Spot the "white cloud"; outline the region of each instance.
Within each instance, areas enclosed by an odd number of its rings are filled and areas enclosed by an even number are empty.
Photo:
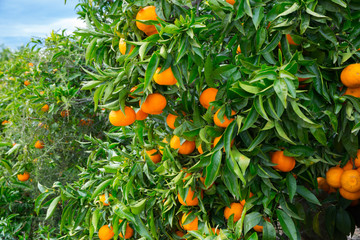
[[[61,30],[66,29],[68,34],[72,33],[77,27],[81,28],[85,28],[86,24],[82,20],[75,18],[63,18],[56,21],[50,23],[45,21],[43,24],[19,24],[8,26],[0,24],[0,29],[5,32],[7,37],[30,37],[28,36],[37,37],[44,37],[50,34],[52,30]]]

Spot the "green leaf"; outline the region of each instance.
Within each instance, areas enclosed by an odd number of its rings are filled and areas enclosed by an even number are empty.
[[[97,42],[98,38],[96,37],[94,38],[93,38],[91,42],[89,44],[86,50],[85,56],[86,62],[87,65],[91,59],[92,55],[93,52],[97,44]]]
[[[146,204],[147,199],[141,199],[143,200],[139,200],[135,202],[130,205],[131,212],[136,215],[140,214],[144,209]]]
[[[345,2],[341,0],[330,0],[333,2],[339,5],[344,8],[348,7],[347,6],[346,2]]]
[[[297,230],[293,221],[285,212],[279,209],[277,209],[276,212],[276,214],[278,218],[283,231],[290,239],[291,240],[298,240],[297,235]]]
[[[273,20],[275,20],[280,17],[288,15],[298,10],[301,7],[296,3],[295,2],[292,6],[283,12],[277,15],[277,17]]]
[[[289,138],[280,124],[279,121],[274,121],[275,127],[276,130],[280,137],[284,140],[290,143],[295,145],[295,143]]]
[[[260,213],[256,212],[252,212],[250,213],[245,215],[244,224],[244,234],[245,234],[249,231],[260,222],[261,218],[262,217]]]
[[[157,68],[160,61],[160,57],[158,55],[156,51],[151,57],[147,67],[146,69],[145,76],[144,87],[144,91],[148,88],[155,73]]]
[[[257,28],[258,30],[258,26],[259,26],[261,22],[264,17],[264,7],[260,6],[262,7],[258,7],[254,8],[254,14],[252,20],[256,30]]]
[[[316,125],[315,124],[315,123],[308,118],[303,114],[295,100],[290,100],[291,105],[295,113],[304,121],[308,123]]]
[[[310,128],[310,131],[317,141],[323,145],[323,146],[327,146],[327,140],[326,135],[323,129],[321,128]]]
[[[44,192],[42,193],[36,198],[34,206],[34,210],[38,216],[42,205],[42,203],[50,194],[54,194],[51,192]]]
[[[205,63],[205,67],[204,72],[206,82],[209,87],[215,87],[212,74],[213,70],[213,61],[210,54],[209,54],[206,59]]]
[[[296,180],[292,174],[293,173],[288,173],[286,177],[286,182],[287,188],[289,195],[290,202],[292,202],[295,195],[297,189],[297,185]]]
[[[264,221],[263,230],[263,236],[262,240],[276,240],[276,231],[274,227],[271,222]]]
[[[257,120],[259,115],[256,110],[254,106],[255,105],[253,105],[245,120],[243,125],[240,130],[240,132],[244,131],[248,129],[254,125],[254,124]]]
[[[100,209],[99,208],[95,209],[95,210],[92,215],[92,226],[94,227],[94,231],[98,230],[97,229],[98,222],[101,215],[100,214]]]
[[[93,199],[97,196],[98,196],[100,192],[106,188],[106,187],[112,183],[113,179],[110,179],[106,180],[103,182],[98,186],[97,187],[94,191],[91,197],[91,199]]]
[[[296,190],[298,194],[305,198],[307,201],[315,204],[321,206],[321,204],[314,194],[307,189],[307,188],[301,185],[298,185]]]
[[[59,201],[60,201],[61,196],[57,196],[59,197],[54,198],[51,203],[48,209],[47,210],[46,216],[45,220],[46,220],[50,217],[52,216],[56,209],[56,205],[57,206]]]
[[[274,82],[274,84],[273,88],[284,107],[285,109],[287,106],[287,99],[288,91],[286,83],[284,79],[277,78]]]
[[[219,170],[220,170],[222,154],[221,151],[223,150],[218,150],[213,153],[211,157],[210,163],[206,168],[206,173],[205,184],[204,184],[206,188],[210,187],[214,182],[218,176]]]

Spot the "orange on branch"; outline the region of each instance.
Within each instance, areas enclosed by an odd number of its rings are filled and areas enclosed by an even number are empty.
[[[119,235],[121,238],[128,239],[132,237],[134,233],[134,231],[130,226],[128,222],[126,225],[125,235],[124,237],[122,233],[119,234]],[[119,219],[119,223],[122,223],[123,220]]]
[[[288,172],[294,169],[296,163],[295,158],[287,156],[284,155],[284,151],[276,151],[271,154],[271,162],[278,165],[273,166],[273,168],[283,172]]]
[[[351,88],[359,88],[360,86],[360,63],[354,63],[356,64],[351,64],[342,70],[340,77],[341,81],[346,87]]]
[[[126,126],[130,125],[135,122],[136,118],[136,114],[134,110],[130,107],[126,106],[124,110],[125,110],[125,114],[123,113],[121,109],[117,111],[112,110],[109,114],[109,120],[112,125],[117,126]]]
[[[160,73],[161,69],[162,68],[158,67],[153,77],[155,82],[160,85],[174,85],[178,82],[177,81],[172,71],[171,67],[167,68],[167,69]]]
[[[34,146],[35,148],[40,149],[44,148],[44,142],[40,140],[37,140]]]
[[[214,115],[214,121],[215,125],[220,126],[218,127],[226,128],[233,120],[234,122],[234,118],[232,118],[228,119],[225,114],[223,120],[221,120],[218,118],[218,114],[220,110],[220,108]],[[231,110],[231,115],[235,115],[236,113],[235,111]]]
[[[119,42],[119,50],[122,55],[125,55],[126,54],[127,46],[127,45],[124,38],[121,38]],[[134,48],[134,47],[135,46],[131,45],[129,53],[130,54]]]
[[[18,174],[17,176],[18,180],[23,182],[28,180],[30,178],[30,174],[29,173],[25,171],[23,174]]]
[[[346,170],[348,171],[344,171],[342,175],[341,174],[340,183],[342,188],[347,191],[352,193],[360,191],[360,174],[358,171],[354,170]]]
[[[145,120],[148,116],[148,114],[144,112],[140,109],[136,112],[136,120],[140,121]]]
[[[167,103],[166,98],[162,95],[159,93],[152,93],[154,94],[149,94],[146,99],[142,104],[140,101],[141,110],[146,113],[151,114],[161,114],[164,108],[166,107]]]
[[[109,226],[107,225],[102,226],[99,230],[98,235],[100,240],[109,240],[114,236],[113,227],[109,228]]]
[[[243,204],[234,202],[230,204],[230,207],[225,207],[224,212],[224,216],[227,221],[230,217],[230,216],[234,214],[233,221],[236,222],[239,220],[240,220],[242,214],[243,208]]]
[[[155,6],[148,6],[143,8],[137,13],[136,18],[136,20],[154,20],[156,21],[158,16],[157,15]],[[136,25],[139,30],[143,31],[146,35],[150,36],[154,34],[157,34],[158,32],[155,26],[153,25],[149,25],[136,21]]]
[[[214,88],[207,88],[207,89],[203,91],[200,95],[199,99],[200,103],[204,108],[208,109],[210,105],[210,101],[211,102],[215,101],[218,90]]]
[[[326,180],[329,186],[333,187],[334,188],[339,188],[341,187],[341,183],[340,178],[341,180],[341,175],[343,174],[344,170],[342,168],[338,167],[331,167],[326,173]]]
[[[181,197],[179,193],[178,194],[178,199],[181,204],[185,206],[197,206],[199,202],[198,197],[194,196],[195,194],[194,190],[193,192],[190,186],[188,192],[188,193],[185,199],[185,202]]]
[[[156,152],[159,152],[155,149],[151,149],[151,150],[146,151],[147,156],[148,155],[152,162],[156,164],[157,163],[161,161],[162,156],[158,153]]]
[[[174,129],[176,128],[174,124],[175,124],[176,118],[179,116],[174,115],[170,113],[169,113],[166,119],[166,122],[169,127],[169,128]]]
[[[99,201],[103,203],[104,206],[109,206],[110,204],[109,199],[108,197],[107,199],[105,194],[103,194],[99,196]],[[108,194],[109,197],[113,195],[109,194]]]
[[[184,225],[184,223],[191,212],[187,213],[189,214],[183,214],[181,221],[181,225],[184,230],[190,231],[194,231],[198,230],[198,217],[194,217],[196,218],[191,222],[187,224]]]
[[[187,155],[192,153],[195,149],[195,143],[194,141],[190,141],[186,140],[180,146],[180,138],[177,136],[175,135],[171,138],[170,143],[170,147],[174,149],[179,149],[178,152],[180,154]]]

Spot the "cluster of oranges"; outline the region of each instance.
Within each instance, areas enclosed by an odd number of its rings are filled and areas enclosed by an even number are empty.
[[[108,225],[104,225],[99,229],[98,234],[100,240],[109,240],[114,237],[113,227]],[[132,237],[134,233],[134,232],[133,228],[131,228],[129,223],[127,223],[126,226],[125,234],[124,236],[121,232],[119,235],[120,237],[124,239],[128,239]],[[105,194],[103,194],[99,196],[99,200],[103,205],[104,206],[108,206],[110,205],[109,198],[107,198]],[[119,221],[119,223],[120,225],[123,221],[121,218]],[[107,196],[112,197],[111,193]]]
[[[351,200],[356,200],[360,199],[360,156],[360,150],[358,150],[355,160],[351,159],[347,162],[345,166],[341,167],[339,166],[331,167],[326,173],[326,178],[320,177],[317,178],[318,184],[318,188],[323,190],[329,193],[334,192],[338,189],[341,196],[346,199]]]

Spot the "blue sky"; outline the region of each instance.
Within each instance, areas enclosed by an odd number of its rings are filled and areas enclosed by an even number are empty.
[[[0,0],[0,45],[4,44],[6,46],[14,49],[29,42],[32,37],[45,37],[50,35],[51,30],[67,29],[68,34],[75,30],[75,27],[84,27],[84,23],[77,18],[75,7],[79,0],[67,0],[67,4],[65,5],[63,0]]]

